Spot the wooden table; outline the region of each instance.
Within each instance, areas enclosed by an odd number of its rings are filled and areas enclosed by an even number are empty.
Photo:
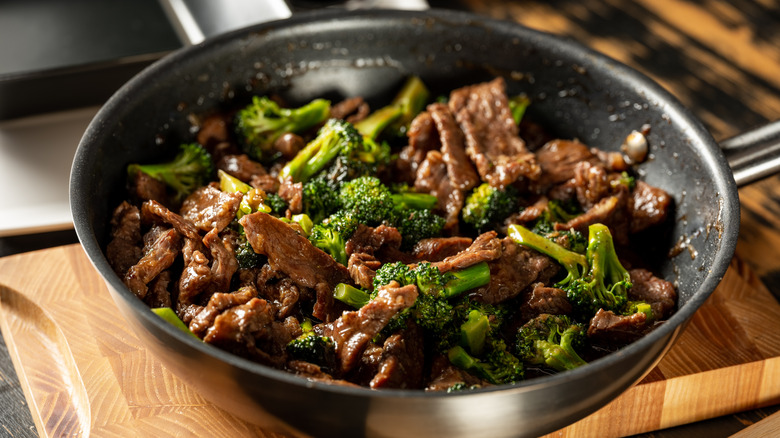
[[[464,0],[460,1],[430,1],[431,6],[467,10],[497,18],[512,20],[534,28],[568,36],[636,68],[657,80],[700,117],[716,139],[720,140],[771,120],[780,119],[780,3],[770,0],[634,0],[548,0],[505,1],[493,0]],[[742,225],[737,254],[760,278],[775,296],[780,297],[780,177],[775,176],[741,189]],[[36,433],[5,346],[0,346],[0,436],[35,437]],[[695,436],[728,436],[778,409],[774,407],[756,410],[644,435],[656,437]],[[0,239],[0,256],[77,241],[72,231],[53,234]]]

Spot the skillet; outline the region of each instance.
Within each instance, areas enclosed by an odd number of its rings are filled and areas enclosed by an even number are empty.
[[[134,332],[166,366],[214,403],[237,416],[276,430],[315,436],[536,436],[557,430],[599,409],[641,378],[662,358],[694,313],[720,282],[734,253],[739,227],[738,187],[724,155],[700,121],[657,84],[628,67],[570,41],[510,23],[453,11],[404,12],[327,10],[308,13],[223,34],[177,52],[152,65],[121,88],[100,110],[84,135],[74,158],[70,184],[71,208],[78,238]],[[674,219],[663,237],[647,247],[661,260],[656,272],[678,286],[679,308],[666,323],[636,342],[578,369],[517,384],[453,394],[403,390],[373,390],[314,382],[245,360],[186,336],[156,316],[124,286],[104,257],[111,211],[121,200],[127,163],[161,161],[181,142],[192,140],[190,117],[222,109],[256,94],[278,92],[294,105],[319,97],[365,96],[374,108],[389,100],[408,74],[420,75],[435,96],[464,85],[504,76],[510,94],[525,92],[534,100],[528,114],[562,138],[579,138],[588,145],[616,151],[628,133],[648,123],[651,159],[636,169],[644,180],[669,192],[675,200]],[[668,257],[668,249],[683,244],[687,250]],[[730,146],[737,149],[745,139],[734,139]],[[770,130],[761,138],[771,138],[777,131]]]

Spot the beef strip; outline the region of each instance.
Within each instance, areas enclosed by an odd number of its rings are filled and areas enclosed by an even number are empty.
[[[452,237],[439,237],[423,239],[416,243],[412,251],[412,255],[416,261],[438,262],[443,260],[448,257],[453,256],[462,251],[467,249],[472,243],[472,238],[461,236],[454,236]]]
[[[181,209],[181,213],[182,217],[204,232],[208,232],[215,229],[219,232],[226,228],[235,217],[244,194],[239,192],[233,193],[224,192],[213,186],[207,185],[197,189],[184,200]]]
[[[232,155],[225,155],[217,162],[216,167],[221,170],[242,181],[247,182],[251,181],[253,177],[258,176],[267,175],[267,172],[263,165],[249,158],[249,156],[245,154],[236,154]]]
[[[180,312],[186,310],[186,307],[194,303],[197,296],[208,289],[212,281],[212,271],[210,267],[210,261],[206,255],[200,250],[190,250],[192,251],[184,251],[184,268],[179,279],[178,288],[177,310]],[[195,242],[188,239],[184,243],[185,248],[195,246]],[[189,252],[189,256],[185,254]],[[180,313],[180,317],[184,319]]]
[[[466,268],[484,261],[489,262],[500,258],[502,254],[502,243],[495,231],[489,231],[478,236],[468,248],[452,256],[446,258],[440,262],[432,263],[433,266],[438,268],[442,273]]]
[[[414,184],[415,189],[419,192],[428,193],[437,197],[438,201],[436,208],[438,212],[443,213],[446,220],[444,230],[456,235],[458,226],[458,217],[465,201],[465,192],[456,188],[452,185],[447,174],[447,168],[442,155],[440,151],[432,150],[427,153],[425,158],[417,169],[416,178]]]
[[[193,223],[179,215],[171,211],[160,203],[152,200],[142,203],[141,214],[142,222],[146,222],[157,223],[161,222],[169,224],[177,231],[184,236],[190,239],[197,240],[201,239],[198,229]]]
[[[611,186],[606,169],[600,164],[595,165],[583,160],[574,167],[575,181],[575,190],[579,204],[584,210],[589,210],[602,199],[610,194],[611,190]]]
[[[149,200],[154,200],[163,204],[168,204],[169,200],[168,191],[166,183],[151,176],[139,170],[132,176],[128,190],[134,200],[138,202],[143,202]]]
[[[172,301],[170,292],[168,288],[171,281],[171,274],[170,270],[164,270],[152,280],[148,286],[148,291],[144,301],[150,308],[172,307]]]
[[[270,301],[277,307],[277,319],[283,319],[293,314],[302,295],[304,294],[299,286],[290,279],[285,277],[273,282],[268,282],[263,285],[260,290],[262,297]]]
[[[431,369],[431,375],[428,385],[425,389],[427,391],[446,391],[457,384],[463,384],[466,388],[475,387],[482,387],[493,386],[488,382],[483,380],[464,371],[452,364],[446,356],[437,356],[433,361]]]
[[[413,305],[416,300],[418,293],[417,287],[413,285],[401,286],[396,282],[392,282],[378,289],[377,296],[357,311],[344,312],[339,318],[330,323],[314,326],[319,335],[330,337],[335,344],[340,367],[340,373],[345,374],[352,370],[358,363],[362,354],[372,338],[378,334],[397,313]]]
[[[645,269],[630,269],[629,273],[631,277],[632,287],[628,290],[629,300],[644,301],[651,304],[652,311],[655,319],[664,319],[671,315],[677,299],[677,294],[673,285],[669,282],[653,275],[653,273]]]
[[[508,236],[499,241],[500,249],[500,257],[489,262],[491,276],[489,284],[476,289],[469,294],[478,300],[490,304],[496,304],[518,296],[529,286],[537,282],[547,283],[559,271],[559,266],[554,260],[547,256],[517,243]]]
[[[151,282],[157,275],[171,266],[181,250],[181,236],[175,229],[161,229],[156,227],[149,232],[154,234],[153,242],[145,246],[144,254],[137,264],[133,265],[127,272],[124,278],[124,282],[133,293],[141,299],[144,299],[148,291],[147,284]]]
[[[640,180],[636,182],[636,185],[629,202],[630,208],[630,233],[636,233],[665,222],[671,209],[672,199],[664,190],[652,186]]]
[[[314,310],[314,316],[324,321],[332,321],[336,316],[332,291],[338,283],[349,282],[349,273],[346,267],[337,262],[328,254],[317,248],[306,238],[280,220],[265,213],[259,212],[241,217],[240,222],[245,230],[248,241],[256,253],[266,255],[271,268],[283,273],[300,286],[316,289],[317,299]]]
[[[198,143],[211,150],[218,144],[229,142],[231,138],[229,129],[230,123],[228,114],[219,113],[208,116],[201,121],[198,133],[196,138]]]
[[[400,151],[399,156],[395,163],[396,168],[394,173],[397,181],[413,184],[415,180],[418,168],[425,158],[428,151],[440,149],[440,145],[437,131],[432,117],[427,111],[423,111],[413,119],[407,132],[409,144]]]
[[[626,190],[619,190],[616,194],[609,196],[603,198],[591,208],[584,213],[572,219],[565,224],[559,223],[555,224],[555,230],[567,230],[574,229],[586,236],[588,235],[588,227],[593,224],[601,223],[609,227],[612,236],[615,243],[619,245],[627,245],[629,242],[628,210],[628,195]]]
[[[545,286],[544,283],[538,282],[532,285],[532,290],[525,302],[521,306],[521,312],[523,319],[531,319],[542,314],[567,315],[571,313],[573,309],[567,298],[566,292],[558,288]]]
[[[303,206],[303,184],[299,182],[297,183],[293,182],[292,178],[288,177],[281,181],[280,182],[277,194],[288,203],[288,208],[291,214],[298,214],[302,212]]]
[[[306,143],[302,137],[292,132],[288,132],[283,134],[274,141],[273,148],[279,152],[285,160],[290,160],[296,156],[299,151],[305,147]]]
[[[556,139],[547,143],[536,152],[536,159],[541,169],[541,174],[539,179],[532,184],[533,190],[537,193],[544,193],[553,186],[561,184],[575,177],[575,167],[581,162],[597,163],[598,159],[585,145],[577,141]]]
[[[106,256],[113,269],[119,276],[124,277],[128,270],[140,260],[143,254],[142,247],[141,222],[139,209],[124,200],[114,211],[110,222],[111,228],[111,240],[108,244],[106,250]]]
[[[372,255],[365,253],[352,253],[349,258],[347,267],[352,280],[359,286],[364,289],[373,290],[373,281],[377,270],[382,266],[382,262],[378,260]]]
[[[463,135],[447,105],[442,103],[433,103],[427,108],[435,124],[440,139],[442,156],[447,168],[448,177],[453,187],[459,190],[469,190],[477,185],[481,181],[466,153]]]
[[[624,345],[633,341],[641,337],[652,327],[648,322],[646,314],[640,312],[630,315],[625,316],[616,314],[612,311],[606,311],[600,308],[590,321],[587,335],[590,340],[597,343]]]
[[[372,256],[383,263],[398,261],[402,261],[405,263],[412,263],[413,259],[410,255],[401,251],[402,236],[396,228],[384,225],[380,225],[376,227],[370,227],[360,224],[345,246],[345,251],[347,255],[351,255],[355,253],[364,253]]]
[[[509,106],[503,78],[497,78],[489,82],[464,87],[450,92],[449,106],[465,136],[466,142],[466,151],[483,181],[488,182],[492,187],[502,188],[512,184],[521,177],[528,180],[537,180],[541,172],[533,154],[526,149],[524,141],[519,137],[518,128],[514,121]]]
[[[223,240],[218,233],[215,228],[203,238],[203,242],[210,251],[212,262],[211,269],[212,273],[210,286],[214,291],[225,292],[229,292],[232,277],[238,269],[238,262],[229,239]]]
[[[418,325],[411,321],[406,328],[390,336],[385,340],[379,361],[378,371],[368,384],[372,389],[386,388],[415,389],[423,387],[423,366],[425,359],[423,332]]]
[[[201,338],[208,328],[212,326],[217,316],[228,309],[246,303],[253,298],[257,297],[257,290],[253,287],[243,287],[236,291],[228,293],[215,293],[210,297],[206,306],[201,308],[192,318],[189,323],[189,327],[192,332]]]
[[[343,119],[351,123],[355,123],[366,117],[370,112],[370,108],[363,98],[358,96],[345,99],[331,106],[330,113],[331,118]]]

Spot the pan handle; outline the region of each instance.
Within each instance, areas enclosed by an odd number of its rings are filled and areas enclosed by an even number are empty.
[[[178,36],[184,45],[195,45],[209,37],[251,25],[270,21],[288,18],[293,14],[293,9],[286,0],[231,0],[226,2],[211,0],[159,0],[161,5]],[[428,8],[427,0],[345,0],[341,5],[346,9],[356,9],[375,8],[419,10]],[[323,7],[323,2],[310,1],[309,5]],[[324,2],[325,5],[333,2]]]
[[[738,188],[780,172],[780,121],[775,121],[735,136],[720,142],[720,147],[725,153]]]

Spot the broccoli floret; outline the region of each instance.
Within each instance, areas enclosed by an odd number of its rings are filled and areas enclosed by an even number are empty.
[[[235,123],[242,150],[254,159],[267,162],[277,158],[280,154],[273,147],[275,141],[282,135],[286,133],[300,133],[321,123],[330,115],[330,102],[322,99],[317,99],[297,109],[282,108],[275,102],[267,97],[259,97],[255,96],[250,104],[237,113]]]
[[[416,276],[409,267],[409,266],[401,262],[384,263],[376,272],[373,282],[373,290],[375,291],[382,286],[388,284],[392,281],[396,281],[401,285],[416,284]]]
[[[332,215],[322,222],[313,226],[309,235],[309,239],[314,246],[321,249],[329,254],[338,262],[346,266],[348,261],[345,247],[347,242],[359,225],[358,221],[349,213],[340,212]]]
[[[303,334],[289,342],[286,347],[287,352],[295,359],[301,360],[319,365],[323,371],[328,371],[334,368],[337,361],[335,345],[329,337],[317,335],[313,330],[311,322],[307,319],[301,323]]]
[[[628,174],[629,173],[624,171],[620,173],[620,177],[614,180],[610,181],[610,184],[614,187],[620,185],[624,186],[630,191],[636,189],[636,178]]]
[[[544,237],[535,234],[519,225],[509,225],[508,235],[518,243],[528,246],[553,258],[565,268],[568,274],[565,279],[555,285],[566,291],[568,299],[574,308],[585,316],[591,316],[601,309],[619,311],[627,303],[627,292],[631,285],[629,272],[619,263],[609,228],[602,224],[594,224],[589,227],[588,247],[585,255],[568,250]]]
[[[468,224],[480,233],[489,229],[493,229],[512,213],[518,211],[519,207],[519,195],[516,189],[510,186],[502,190],[493,187],[485,182],[475,189],[466,199],[462,212],[463,221]]]
[[[524,370],[522,362],[508,351],[504,342],[499,339],[494,339],[489,351],[481,359],[471,355],[461,346],[457,345],[448,350],[448,358],[452,364],[464,370],[493,384],[505,384],[518,382],[524,379]]]
[[[434,237],[441,235],[446,220],[428,209],[410,210],[405,213],[398,213],[396,221],[396,226],[402,237],[401,250],[410,250],[418,242],[423,239]]]
[[[480,386],[478,385],[474,385],[468,386],[463,382],[458,382],[447,388],[446,392],[449,393],[464,391],[468,390],[472,390],[480,388]]]
[[[288,206],[287,202],[280,196],[275,193],[269,193],[271,194],[266,194],[265,203],[271,210],[274,213],[278,215],[284,215],[285,212]]]
[[[652,310],[652,306],[648,303],[644,301],[628,301],[620,313],[623,315],[632,315],[636,313],[643,313],[646,315],[648,323],[654,320],[655,316]]]
[[[174,200],[180,202],[197,188],[206,184],[211,178],[214,171],[214,167],[211,156],[202,146],[196,143],[181,144],[178,153],[174,159],[168,162],[149,164],[129,164],[127,170],[129,176],[134,177],[140,171],[164,183],[174,191]]]
[[[314,223],[320,223],[327,217],[339,210],[341,206],[339,199],[338,192],[331,187],[324,179],[313,179],[303,185],[302,196],[303,211],[311,218]]]
[[[329,165],[319,173],[313,177],[310,181],[318,180],[324,182],[333,190],[338,192],[343,184],[354,179],[365,176],[372,176],[377,174],[377,165],[374,163],[366,163],[355,158],[343,155],[340,155]]]
[[[339,200],[344,209],[353,213],[360,222],[371,226],[383,223],[398,227],[409,210],[420,210],[433,208],[437,201],[436,197],[431,195],[413,192],[394,193],[375,176],[362,176],[343,184],[339,193]],[[422,224],[416,232],[425,231],[434,231],[437,220],[426,213],[422,213],[428,217],[421,216],[418,218],[430,220],[433,227],[422,228]],[[406,224],[410,232],[414,231],[414,226],[411,222]]]
[[[408,79],[389,105],[381,108],[354,125],[362,135],[371,139],[376,139],[384,132],[388,131],[395,136],[401,136],[405,135],[409,125],[416,115],[424,108],[429,96],[429,92],[420,78],[414,75]]]
[[[350,123],[337,119],[329,119],[319,131],[316,137],[297,153],[295,157],[287,162],[280,173],[280,179],[290,177],[295,182],[305,182],[323,169],[335,158],[340,155],[351,155],[353,151],[362,147],[362,140],[360,135]]]
[[[435,296],[440,296],[446,299],[454,298],[466,291],[488,284],[490,280],[490,269],[486,262],[481,262],[460,270],[441,273],[439,269],[427,262],[421,262],[412,272],[415,277],[418,288],[424,293]]]
[[[586,364],[575,350],[584,346],[586,341],[586,329],[582,324],[572,321],[568,316],[543,314],[529,321],[518,330],[516,345],[518,356],[527,363],[537,365],[545,365],[558,371],[570,370]]]
[[[256,253],[248,241],[242,226],[238,225],[239,233],[237,239],[237,244],[235,250],[235,256],[240,268],[243,269],[249,269],[262,266],[268,259],[263,255]]]

